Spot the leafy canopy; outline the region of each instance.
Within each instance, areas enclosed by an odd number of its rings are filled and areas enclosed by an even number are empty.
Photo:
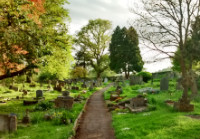
[[[108,68],[109,59],[107,54],[106,53],[106,49],[108,48],[110,40],[110,36],[111,22],[107,20],[99,19],[95,19],[97,20],[89,20],[89,23],[85,26],[77,33],[76,38],[76,44],[80,46],[80,50],[77,51],[78,54],[81,51],[85,54],[83,55],[95,71],[97,75],[97,77],[100,77],[103,72]]]

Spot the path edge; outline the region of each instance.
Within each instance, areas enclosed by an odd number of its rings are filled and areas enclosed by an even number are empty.
[[[86,103],[85,103],[83,108],[81,112],[77,118],[74,123],[73,129],[73,133],[75,133],[68,138],[69,139],[74,139],[75,135],[76,137],[76,132],[79,126],[80,121],[85,111],[89,100],[91,96],[86,100]]]

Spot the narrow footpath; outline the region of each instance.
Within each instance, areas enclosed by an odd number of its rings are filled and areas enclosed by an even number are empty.
[[[109,113],[104,100],[103,96],[103,92],[110,88],[113,85],[111,84],[105,88],[101,90],[94,93],[89,100],[87,105],[85,113],[84,113],[82,118],[79,123],[80,125],[78,128],[75,139],[115,139],[114,132],[114,131],[112,128],[112,121],[111,114]]]

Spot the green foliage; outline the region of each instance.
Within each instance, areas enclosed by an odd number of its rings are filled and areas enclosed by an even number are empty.
[[[44,113],[38,112],[31,114],[31,123],[36,124],[37,124],[43,121],[44,117]]]
[[[142,58],[140,54],[140,50],[138,46],[139,42],[138,37],[136,30],[132,27],[131,27],[128,29],[125,28],[125,27],[121,29],[119,26],[117,26],[112,35],[112,37],[109,49],[110,53],[110,66],[111,70],[113,70],[118,73],[121,72],[125,72],[127,79],[129,75],[129,72],[133,71],[137,71],[138,72],[142,70],[144,62],[143,63]]]
[[[10,63],[21,64],[26,63],[26,66],[31,65],[32,65],[34,60],[38,58],[38,53],[41,48],[42,44],[40,43],[42,40],[41,34],[39,25],[30,18],[27,16],[33,12],[33,9],[23,9],[24,6],[28,4],[31,5],[31,3],[26,0],[13,0],[11,1],[1,1],[0,4],[0,11],[1,15],[0,24],[0,62],[6,62],[6,61]],[[9,74],[11,71],[11,69],[8,64],[4,63],[2,64],[1,65],[1,69],[5,69],[5,74]],[[7,59],[4,58],[6,57]]]
[[[152,76],[153,75],[149,72],[144,71],[140,72],[136,75],[144,77],[143,78],[144,83],[145,82],[149,82],[147,81],[151,80]]]
[[[41,82],[45,82],[45,81],[57,79],[57,76],[54,74],[52,74],[48,72],[44,72],[40,73],[40,74],[38,78],[39,81]]]
[[[85,68],[81,67],[75,67],[72,71],[71,77],[74,78],[82,78],[86,77],[87,73],[87,70]]]
[[[68,10],[63,8],[64,3],[65,4],[69,2],[66,0],[57,0],[59,1],[46,0],[38,5],[45,9],[44,11],[40,10],[31,1],[23,0],[13,0],[9,1],[1,1],[0,4],[1,21],[0,24],[0,47],[0,62],[5,61],[5,56],[10,63],[20,64],[24,64],[24,67],[22,69],[38,67],[38,64],[41,64],[40,68],[42,72],[48,72],[52,74],[56,74],[57,78],[66,78],[69,74],[70,70],[70,66],[73,59],[71,55],[71,48],[72,40],[68,33],[66,22],[70,20]],[[12,71],[7,64],[0,64],[3,66],[0,68],[5,70],[5,74],[8,75]],[[16,48],[22,51],[21,53],[17,52]],[[37,3],[39,1],[33,1]],[[25,7],[30,6],[27,8]]]
[[[174,101],[178,101],[183,92],[179,91],[175,91],[175,86],[173,85],[177,82],[174,80],[170,80],[169,90],[175,92],[171,95],[165,92],[161,92],[158,94],[147,94],[146,97],[148,101],[148,108],[145,112],[136,113],[124,112],[118,109],[112,112],[112,125],[115,131],[116,138],[123,139],[131,139],[135,138],[141,139],[139,138],[150,139],[158,139],[162,138],[167,139],[182,139],[199,138],[199,129],[200,121],[186,116],[186,113],[181,113],[173,111],[173,106],[169,106],[164,103],[164,101],[170,99]],[[123,95],[119,95],[126,97],[121,101],[127,100],[138,95],[137,89],[140,89],[146,87],[160,88],[156,85],[161,81],[155,80],[153,85],[149,82],[142,85],[132,86],[127,86],[123,87]],[[188,114],[200,114],[200,105],[199,101],[195,101],[191,102],[195,105],[195,111]],[[113,87],[104,93],[105,99],[109,99],[109,92],[114,91],[116,88]]]
[[[97,77],[100,77],[103,72],[108,68],[109,59],[107,54],[105,54],[105,51],[108,46],[108,44],[110,40],[110,36],[109,31],[111,28],[111,22],[107,20],[99,19],[95,19],[97,20],[89,20],[89,23],[81,29],[82,30],[78,32],[76,36],[76,40],[75,40],[77,45],[80,46],[80,50],[77,50],[77,56],[79,53],[83,53],[82,58],[83,56],[84,62],[87,61],[88,61],[96,73]]]
[[[44,111],[51,109],[53,106],[53,104],[51,102],[47,101],[44,101],[40,102],[40,103],[36,105],[35,110]]]

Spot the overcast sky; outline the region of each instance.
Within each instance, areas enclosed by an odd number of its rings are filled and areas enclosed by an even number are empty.
[[[103,19],[107,19],[111,21],[113,26],[113,29],[118,25],[122,27],[125,26],[129,26],[128,21],[130,19],[134,19],[134,15],[129,11],[131,0],[69,0],[70,4],[65,6],[69,10],[71,19],[69,30],[72,35],[76,32],[80,30],[82,26],[86,25],[90,19],[95,19],[99,18]],[[144,66],[145,69],[150,72],[154,72],[162,69],[171,66],[170,61],[171,60],[165,60],[161,62],[151,63],[146,63]],[[141,53],[144,61],[152,60],[154,54],[155,55],[157,54],[155,53],[149,52],[140,47]],[[133,27],[136,29],[137,31],[137,27]]]

